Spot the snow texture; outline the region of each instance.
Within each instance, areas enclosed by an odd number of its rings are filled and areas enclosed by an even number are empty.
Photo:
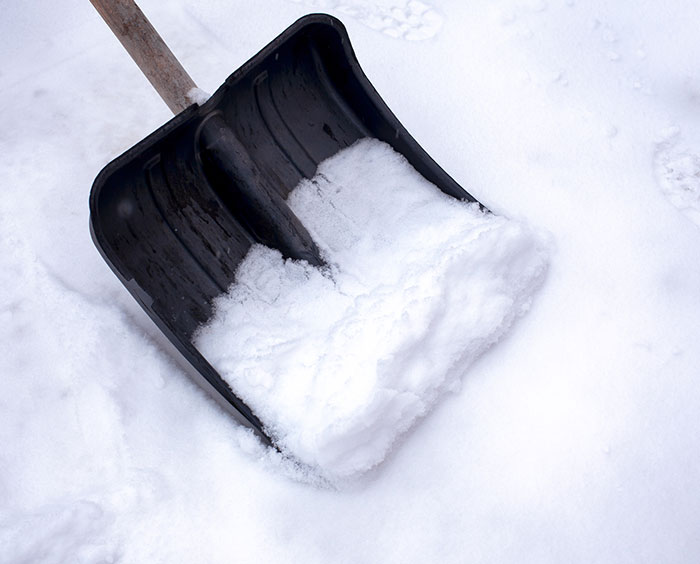
[[[549,564],[692,563],[700,561],[700,436],[697,417],[700,410],[700,228],[670,200],[666,185],[692,188],[700,142],[700,2],[687,0],[673,2],[580,0],[423,0],[442,20],[423,42],[391,37],[340,10],[341,1],[325,3],[346,25],[362,68],[392,111],[433,158],[496,215],[517,218],[552,234],[555,247],[547,276],[530,309],[495,346],[469,367],[458,393],[446,394],[380,465],[340,491],[290,479],[288,461],[264,447],[193,384],[172,359],[162,337],[105,264],[89,238],[87,201],[90,187],[101,167],[173,117],[87,1],[4,2],[0,28],[0,399],[0,563],[342,563]],[[311,7],[304,1],[140,0],[139,4],[201,89],[212,93],[235,70]],[[403,0],[362,0],[372,10],[409,5]]]
[[[680,130],[673,126],[666,132],[668,136],[657,144],[655,160],[657,179],[662,190],[672,204],[687,217],[700,227],[700,147],[695,148],[686,146],[679,138]]]
[[[473,360],[504,334],[514,318],[527,310],[546,270],[546,246],[530,229],[445,195],[416,172],[404,158],[380,141],[365,138],[320,164],[315,178],[303,181],[289,196],[289,205],[311,233],[329,266],[325,272],[304,262],[283,259],[278,251],[255,245],[237,270],[236,281],[226,295],[217,299],[215,316],[196,336],[197,347],[260,418],[278,446],[332,483],[361,474],[382,461],[397,437],[427,412],[444,389],[458,389],[459,380]]]

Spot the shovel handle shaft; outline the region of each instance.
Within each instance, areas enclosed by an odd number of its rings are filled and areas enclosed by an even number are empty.
[[[129,54],[173,113],[177,114],[187,108],[192,103],[188,96],[197,86],[133,0],[90,0],[93,5]]]

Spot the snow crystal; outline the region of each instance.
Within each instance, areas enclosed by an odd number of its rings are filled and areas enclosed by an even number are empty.
[[[546,269],[546,246],[543,239],[526,226],[481,210],[477,204],[462,202],[444,194],[417,173],[402,156],[380,141],[365,138],[321,164],[314,179],[304,181],[290,194],[289,203],[320,247],[328,265],[325,269],[314,268],[303,262],[284,259],[278,251],[255,245],[239,267],[235,284],[217,301],[215,317],[195,337],[197,346],[258,415],[279,446],[332,481],[353,477],[381,462],[394,441],[430,408],[442,391],[455,389],[469,364],[500,337],[518,315],[526,311]]]

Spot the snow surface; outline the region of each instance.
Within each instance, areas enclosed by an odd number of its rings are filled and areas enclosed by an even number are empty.
[[[460,379],[475,359],[504,334],[516,317],[528,310],[547,269],[546,241],[526,227],[443,194],[388,145],[374,139],[363,139],[321,163],[314,178],[304,180],[289,194],[289,206],[314,237],[328,266],[325,271],[301,261],[284,260],[278,251],[255,245],[238,267],[235,283],[216,301],[215,316],[194,336],[197,347],[260,419],[278,447],[336,486],[342,480],[355,477],[381,462],[399,434],[405,433],[418,417],[425,415],[442,392],[459,388]]]
[[[700,560],[700,435],[698,431],[700,346],[700,228],[669,198],[667,190],[692,186],[694,160],[700,153],[700,47],[698,2],[567,0],[424,1],[442,20],[432,37],[418,42],[392,37],[331,6],[346,24],[364,70],[385,101],[432,157],[491,210],[550,231],[556,246],[547,278],[531,309],[499,344],[471,365],[459,393],[446,396],[387,459],[348,490],[332,491],[289,479],[282,461],[232,421],[172,363],[160,336],[101,259],[89,238],[87,199],[91,183],[103,164],[159,127],[170,114],[87,1],[4,2],[0,34],[0,343],[0,404],[0,562],[259,562],[688,563]],[[309,8],[304,2],[223,0],[139,2],[201,89],[212,93],[230,73]],[[407,0],[344,1],[344,6],[408,7]],[[683,160],[679,173],[666,174],[665,148],[671,161]]]

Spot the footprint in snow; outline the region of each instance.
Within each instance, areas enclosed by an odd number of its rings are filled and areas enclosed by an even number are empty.
[[[290,0],[296,3],[302,3],[312,8],[327,11],[334,11],[340,15],[346,15],[354,18],[370,28],[381,32],[391,37],[412,41],[424,40],[435,36],[442,27],[443,18],[434,7],[419,0]]]
[[[692,147],[680,143],[678,134],[657,144],[655,153],[654,166],[657,183],[672,204],[700,227],[700,146]]]

